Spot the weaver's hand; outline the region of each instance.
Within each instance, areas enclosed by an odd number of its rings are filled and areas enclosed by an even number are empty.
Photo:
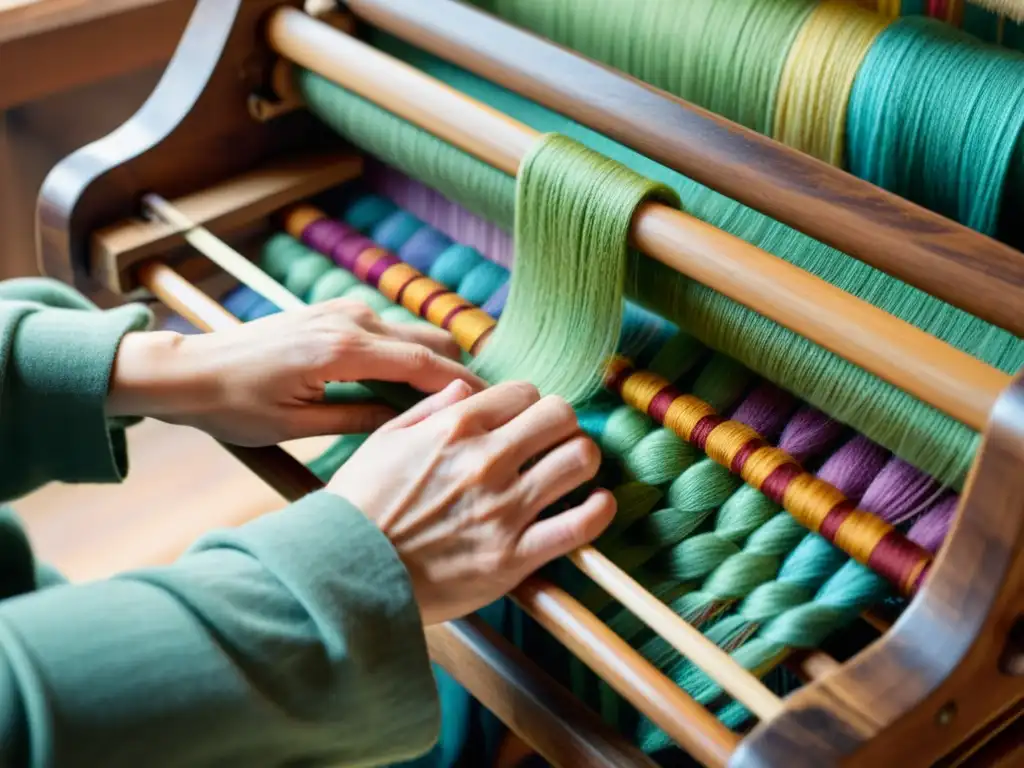
[[[408,569],[425,625],[463,616],[501,597],[540,566],[598,537],[615,514],[615,500],[607,490],[596,491],[580,505],[538,522],[539,512],[596,476],[601,458],[598,447],[581,433],[574,411],[559,397],[540,398],[535,388],[526,384],[501,384],[474,395],[470,387],[458,381],[387,424],[371,436],[335,475],[326,488],[358,506],[389,538]]]
[[[407,383],[425,393],[436,393],[458,379],[472,389],[481,389],[485,384],[458,362],[458,347],[446,332],[422,325],[385,324],[363,303],[340,299],[274,315],[230,329],[207,334],[187,336],[168,332],[134,333],[124,337],[116,357],[108,400],[109,416],[146,416],[197,427],[224,441],[242,445],[262,445],[313,435],[367,433],[394,417],[392,409],[376,404],[329,405],[323,402],[327,382],[373,380]]]

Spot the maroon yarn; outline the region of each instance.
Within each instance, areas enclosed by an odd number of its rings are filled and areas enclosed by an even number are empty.
[[[338,221],[325,218],[314,221],[306,226],[301,235],[301,241],[310,248],[322,254],[330,254],[339,242],[350,235],[353,230],[347,225]]]
[[[352,271],[357,259],[363,252],[378,247],[375,242],[350,227],[348,233],[336,243],[333,249],[329,252],[333,261],[343,268]]]

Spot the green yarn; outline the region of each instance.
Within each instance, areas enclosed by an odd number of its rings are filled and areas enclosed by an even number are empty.
[[[385,110],[310,71],[297,69],[295,82],[312,112],[336,131],[376,158],[403,171],[407,175],[428,185],[473,213],[511,231],[514,224],[515,180],[504,173],[472,158],[448,144],[396,117]]]
[[[544,394],[557,394],[574,404],[580,404],[601,390],[605,364],[616,351],[623,317],[624,283],[629,255],[629,230],[635,211],[641,204],[654,198],[673,205],[679,203],[673,192],[565,137],[550,133],[537,140],[521,164],[517,184],[515,242],[516,261],[507,302],[491,339],[473,363],[475,371],[492,383],[515,379],[530,380]]]
[[[1024,173],[1010,164],[1024,125],[1024,54],[983,44],[952,26],[930,18],[902,18],[881,33],[863,63],[851,93],[848,114],[848,146],[852,173],[989,235],[995,235],[1008,183],[1020,184]]]
[[[639,301],[808,402],[854,428],[940,480],[959,486],[972,459],[978,435],[967,427],[792,332],[652,260],[640,258],[635,273],[627,279],[627,290]],[[690,213],[787,260],[1009,373],[1024,364],[1024,346],[1013,336],[716,193],[554,113],[379,33],[378,46],[482,101],[500,109],[539,130],[562,133],[676,190]],[[303,72],[297,81],[311,109],[356,144],[430,185],[469,209],[507,227],[514,217],[514,194],[510,178],[407,123],[311,73]]]
[[[769,135],[773,127],[777,85],[795,36],[816,4],[815,0],[662,0],[603,0],[598,9],[592,0],[470,0],[475,4],[505,19],[757,131]]]

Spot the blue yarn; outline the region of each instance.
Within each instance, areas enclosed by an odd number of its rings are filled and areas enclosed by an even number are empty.
[[[439,231],[427,226],[422,227],[413,233],[397,252],[400,259],[426,274],[437,258],[439,253],[452,245],[452,240]]]
[[[397,253],[407,241],[425,224],[407,211],[396,210],[373,226],[369,235],[380,247]]]
[[[254,312],[258,310],[262,305],[269,303],[260,295],[246,286],[242,285],[231,290],[222,297],[221,302],[225,309],[239,319],[245,321],[249,320]]]
[[[496,319],[500,318],[502,312],[505,306],[509,294],[511,283],[507,280],[488,300],[481,305],[481,309],[488,314]]]

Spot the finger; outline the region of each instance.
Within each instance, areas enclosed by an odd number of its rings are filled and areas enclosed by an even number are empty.
[[[616,512],[616,502],[611,493],[603,488],[592,493],[583,504],[559,514],[536,522],[527,528],[521,536],[516,549],[516,559],[521,565],[524,574],[536,571],[551,561],[593,541],[609,526]]]
[[[505,382],[489,388],[472,396],[449,410],[452,418],[470,421],[475,426],[488,431],[497,429],[522,413],[540,400],[539,392],[534,386],[526,382]]]
[[[476,391],[486,388],[486,383],[461,364],[441,355],[423,345],[376,336],[366,338],[366,342],[353,349],[337,361],[340,373],[350,380],[377,380],[406,383],[423,392],[432,393],[439,392],[454,380],[462,380]]]
[[[440,392],[430,396],[390,421],[382,429],[391,430],[411,427],[432,415],[471,396],[473,391],[467,383],[457,379],[451,383]]]
[[[382,404],[310,404],[297,407],[290,416],[290,430],[295,438],[329,435],[358,434],[368,434],[390,422],[396,415],[394,410]]]
[[[587,437],[580,435],[560,445],[539,460],[537,464],[525,471],[519,481],[523,494],[523,512],[531,519],[561,498],[593,479],[600,468],[601,454],[596,444]]]
[[[507,460],[518,469],[530,460],[560,444],[580,431],[578,420],[574,411],[564,399],[554,396],[547,396],[524,411],[495,432],[493,439],[503,447],[502,451]]]
[[[446,331],[424,323],[397,323],[381,322],[381,328],[383,333],[395,339],[423,345],[440,355],[456,361],[461,361],[461,349],[451,334]]]
[[[369,332],[374,333],[382,332],[382,323],[379,317],[373,309],[363,302],[352,299],[340,297],[309,306],[309,311],[314,313],[343,321],[349,321]]]

